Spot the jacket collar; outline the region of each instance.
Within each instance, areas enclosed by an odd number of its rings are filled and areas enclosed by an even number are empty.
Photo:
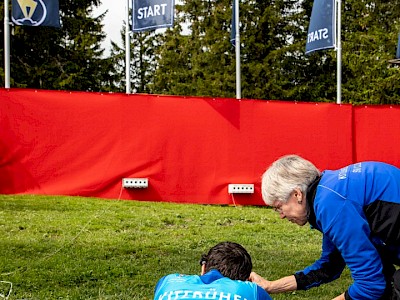
[[[200,277],[203,283],[208,284],[212,283],[214,281],[224,277],[218,270],[214,269],[211,270],[205,274],[201,276]]]
[[[314,209],[314,200],[316,195],[317,187],[320,181],[322,176],[318,176],[307,188],[306,197],[307,218],[310,225],[314,228],[318,228],[316,222],[316,217]]]

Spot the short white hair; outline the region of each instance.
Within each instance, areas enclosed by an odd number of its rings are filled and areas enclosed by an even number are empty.
[[[311,162],[297,155],[286,155],[275,161],[265,172],[262,176],[261,186],[262,198],[267,205],[272,205],[274,201],[278,201],[287,202],[290,196],[295,189],[300,189],[305,195],[308,187],[321,173]]]

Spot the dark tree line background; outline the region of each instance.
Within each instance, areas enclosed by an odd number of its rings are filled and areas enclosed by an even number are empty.
[[[133,92],[159,94],[223,97],[235,97],[236,88],[235,63],[235,49],[230,43],[232,0],[183,0],[175,6],[175,26],[164,30],[150,31],[133,34],[131,40],[131,83]],[[320,51],[305,56],[305,44],[313,0],[244,0],[240,2],[241,64],[242,98],[332,102],[336,102],[336,52],[332,50]],[[105,37],[102,24],[105,15],[92,17],[94,7],[100,5],[100,0],[60,1],[61,29],[46,27],[13,26],[11,38],[11,87],[89,91],[125,91],[125,50],[124,26],[121,30],[121,40],[113,42],[110,54],[105,57],[101,44]],[[400,0],[389,1],[349,0],[342,3],[342,102],[357,104],[400,104],[400,67],[387,62],[396,54],[397,38],[400,31]],[[2,66],[0,78],[4,87],[4,53],[1,47]],[[4,8],[1,2],[0,11],[2,25]],[[1,32],[0,43],[4,46],[4,33]]]

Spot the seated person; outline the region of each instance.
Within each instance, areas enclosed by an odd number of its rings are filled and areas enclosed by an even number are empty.
[[[201,276],[195,275],[172,274],[165,276],[159,280],[156,286],[154,300],[185,299],[213,299],[236,300],[272,300],[268,293],[254,283],[248,281],[252,268],[252,263],[250,255],[241,245],[231,242],[222,242],[211,248],[206,256],[203,254],[200,261],[201,269]]]

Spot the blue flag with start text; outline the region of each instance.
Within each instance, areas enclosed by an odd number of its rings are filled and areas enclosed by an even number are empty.
[[[132,31],[136,32],[155,29],[159,28],[172,27],[174,19],[174,0],[133,0],[132,15]]]
[[[43,26],[60,27],[59,4],[58,0],[12,0],[12,19],[13,23],[17,25],[36,26]]]
[[[396,54],[396,58],[399,59],[400,59],[400,33],[398,36],[398,41]]]
[[[336,16],[335,11],[335,0],[315,0],[313,4],[307,39],[306,46],[306,54],[310,53],[314,51],[327,49],[335,47],[336,40],[335,38],[336,24],[335,20]]]

